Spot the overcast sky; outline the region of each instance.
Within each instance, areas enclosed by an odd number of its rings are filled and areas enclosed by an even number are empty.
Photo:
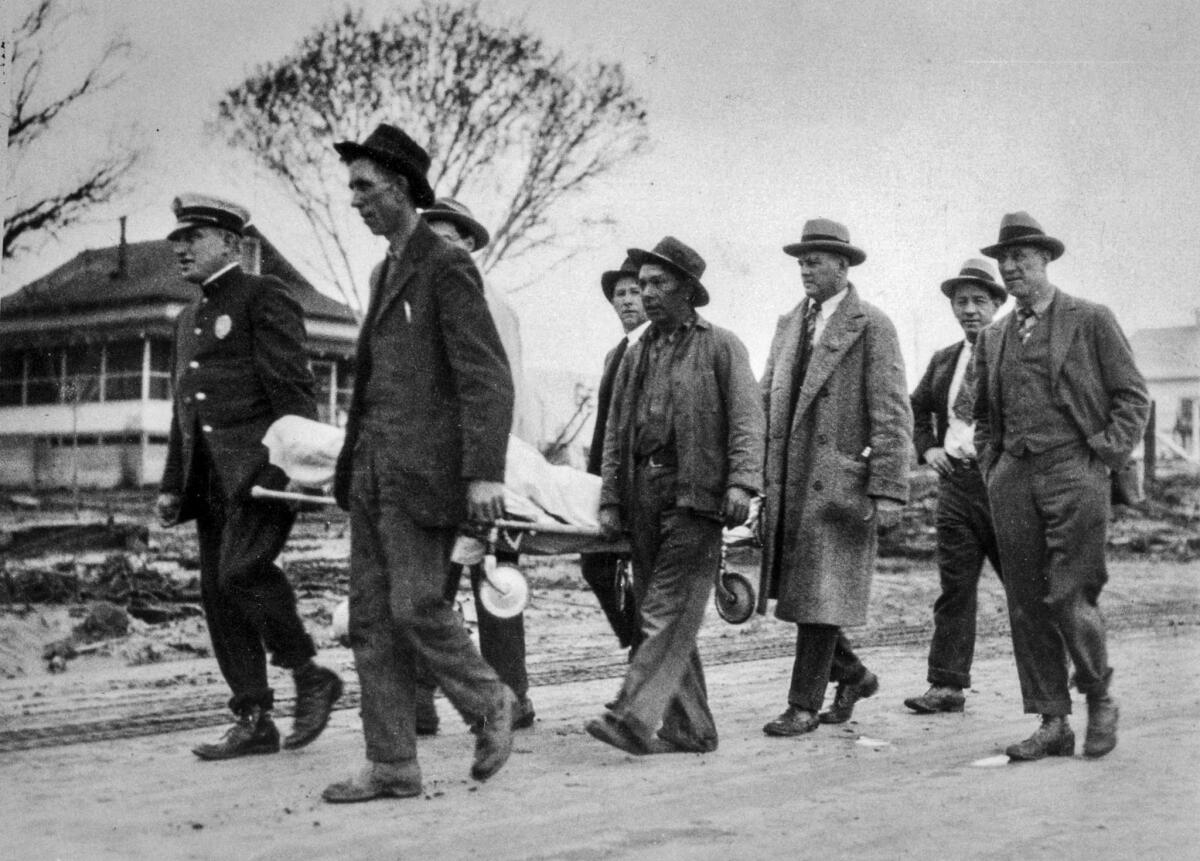
[[[524,263],[492,272],[497,287],[530,284],[511,295],[524,329],[528,363],[594,371],[620,331],[599,292],[599,273],[619,265],[627,246],[650,247],[667,233],[684,240],[708,260],[709,319],[740,334],[760,372],[778,319],[801,298],[798,269],[780,246],[798,239],[805,219],[821,215],[844,222],[869,259],[851,274],[862,295],[887,311],[899,329],[913,383],[934,350],[958,333],[937,285],[994,239],[1004,212],[1026,209],[1068,248],[1049,273],[1059,287],[1112,306],[1126,330],[1189,323],[1200,302],[1196,215],[1200,198],[1200,5],[1190,1],[1009,2],[717,0],[527,0],[484,5],[499,18],[523,17],[529,27],[573,56],[621,61],[647,104],[652,145],[571,204],[557,226],[567,236],[581,214],[613,217],[614,227],[566,264],[544,274]],[[4,293],[86,249],[115,243],[117,215],[127,214],[131,241],[161,237],[171,222],[168,203],[179,190],[210,191],[246,202],[261,229],[321,287],[317,271],[304,266],[307,238],[295,212],[203,131],[221,95],[257,65],[280,55],[343,3],[312,0],[126,0],[92,4],[86,28],[63,40],[64,63],[83,63],[115,31],[125,31],[140,52],[124,84],[72,124],[69,142],[57,144],[56,163],[64,170],[108,138],[116,117],[133,117],[152,148],[138,193],[4,268]],[[363,227],[354,248],[364,274],[383,251]],[[403,4],[367,2],[378,12]]]

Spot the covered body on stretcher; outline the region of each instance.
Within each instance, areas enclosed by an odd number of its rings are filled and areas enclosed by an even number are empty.
[[[498,531],[497,547],[519,553],[537,555],[588,553],[629,553],[629,543],[624,538],[608,542],[601,537],[599,527],[600,477],[571,467],[551,464],[532,446],[510,434],[506,456],[505,497],[506,517]],[[286,416],[274,422],[263,439],[271,463],[283,470],[295,483],[312,488],[330,485],[345,433],[339,428],[295,416]],[[725,530],[725,545],[754,544],[754,531],[746,527]]]

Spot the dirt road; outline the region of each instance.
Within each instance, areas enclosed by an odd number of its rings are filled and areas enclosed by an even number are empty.
[[[1100,761],[1069,759],[1021,765],[991,765],[1004,746],[1033,730],[1032,718],[1021,716],[1008,641],[998,636],[982,642],[966,715],[921,717],[905,713],[902,697],[923,689],[924,649],[916,646],[870,649],[864,655],[884,681],[879,696],[860,705],[853,723],[796,740],[767,739],[759,727],[782,708],[789,661],[773,659],[713,667],[708,678],[722,739],[716,754],[632,758],[594,742],[580,727],[615,690],[610,679],[534,688],[539,719],[533,731],[521,733],[511,763],[488,785],[467,780],[472,740],[442,702],[444,734],[422,743],[425,798],[334,808],[318,800],[322,787],[358,767],[362,751],[357,714],[339,710],[324,737],[306,751],[223,763],[199,763],[186,751],[212,729],[0,755],[2,855],[17,859],[327,859],[538,859],[923,858],[1200,859],[1200,737],[1200,628],[1188,627],[1114,633],[1111,644],[1122,711],[1120,746]],[[1082,741],[1083,714],[1074,721]]]

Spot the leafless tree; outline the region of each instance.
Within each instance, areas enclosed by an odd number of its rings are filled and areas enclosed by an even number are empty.
[[[458,5],[427,0],[413,11],[384,18],[377,28],[369,25],[361,11],[347,10],[308,35],[290,55],[261,67],[220,101],[214,131],[235,147],[244,149],[283,183],[311,227],[323,267],[345,299],[361,315],[363,304],[355,284],[344,238],[350,224],[344,173],[331,146],[338,139],[362,139],[382,120],[400,126],[426,147],[432,158],[430,179],[439,194],[463,199],[492,230],[492,243],[480,257],[483,270],[563,237],[550,218],[555,205],[645,145],[646,111],[617,63],[569,61],[516,23],[496,24],[483,20],[477,4]]]
[[[7,149],[8,191],[5,196],[3,258],[11,258],[29,247],[31,238],[42,233],[52,234],[78,221],[90,207],[110,201],[125,191],[130,173],[141,153],[131,142],[115,145],[85,168],[65,179],[56,178],[48,188],[33,181],[51,172],[37,163],[38,152],[48,136],[67,122],[72,106],[109,88],[122,78],[132,45],[123,38],[116,38],[106,44],[97,59],[89,65],[83,76],[51,93],[55,86],[47,83],[47,69],[55,61],[74,61],[75,55],[61,48],[59,38],[62,26],[74,15],[74,10],[58,8],[57,0],[38,0],[13,29],[9,46],[7,68],[12,90]]]

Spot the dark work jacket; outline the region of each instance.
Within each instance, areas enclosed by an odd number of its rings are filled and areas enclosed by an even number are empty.
[[[245,493],[254,482],[277,488],[287,483],[283,473],[268,464],[262,438],[270,424],[287,414],[316,420],[313,380],[307,364],[303,311],[279,279],[249,275],[236,266],[202,289],[196,301],[182,311],[177,321],[173,363],[174,405],[161,491],[182,496],[179,523],[194,518],[205,489],[197,485],[194,464],[198,434],[203,434],[227,500]]]
[[[587,465],[587,473],[600,475],[603,458],[604,440],[613,389],[620,360],[629,347],[627,337],[606,354],[601,381],[598,388],[595,421]]]
[[[943,446],[948,426],[947,402],[949,391],[964,343],[960,341],[936,352],[931,359],[923,377],[911,396],[910,401],[914,419],[913,441],[918,463],[924,463],[924,453],[931,448]]]
[[[390,256],[371,273],[371,305],[358,340],[355,381],[344,444],[336,469],[335,494],[341,506],[348,509],[355,448],[367,433],[388,469],[376,478],[383,490],[396,497],[415,521],[427,527],[458,525],[466,516],[466,485],[472,479],[503,482],[508,438],[514,406],[514,391],[509,365],[485,298],[480,274],[466,252],[442,240],[421,219],[398,260]],[[368,387],[374,400],[368,404]]]
[[[672,429],[678,456],[677,506],[718,515],[726,490],[735,485],[757,495],[762,490],[765,425],[762,403],[744,344],[732,332],[713,325],[698,315],[676,347],[671,369]],[[607,422],[603,462],[601,506],[620,505],[627,518],[632,508],[636,412],[639,393],[638,371],[653,334],[648,331],[638,342],[626,350],[617,373]]]

